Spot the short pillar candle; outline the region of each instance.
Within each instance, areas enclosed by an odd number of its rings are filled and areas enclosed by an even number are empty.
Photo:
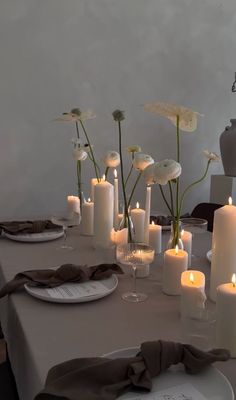
[[[188,271],[184,271],[181,276],[181,316],[185,318],[189,318],[200,319],[202,315],[202,311],[204,310],[205,306],[206,297],[205,290],[205,276],[202,272],[194,270],[190,270]]]
[[[188,267],[192,266],[191,265],[192,249],[192,233],[184,230],[182,230],[181,233],[181,238],[183,243],[184,249],[188,254]]]
[[[158,225],[155,224],[153,220],[151,224],[149,224],[149,245],[154,249],[155,253],[156,254],[157,254],[161,253],[162,249],[162,226]]]
[[[232,358],[236,358],[236,283],[235,285],[236,277],[234,273],[232,277],[232,282],[224,284],[218,286],[217,290],[216,301],[216,343],[217,347],[225,348],[229,350]]]
[[[67,205],[69,218],[72,218],[74,213],[79,214],[80,212],[80,200],[78,196],[69,195],[68,197],[67,195]]]
[[[145,215],[145,211],[139,207],[139,203],[137,201],[136,208],[131,210],[131,217],[134,227],[134,238],[136,243],[143,243],[144,241],[144,225]]]
[[[163,293],[170,295],[180,295],[181,291],[181,276],[182,272],[186,271],[188,266],[188,255],[186,251],[178,249],[177,245],[175,249],[170,249],[166,250],[164,254],[163,277]]]
[[[81,231],[82,235],[92,236],[94,232],[94,203],[90,201],[92,200],[89,197],[87,202],[86,200],[85,203],[82,204],[82,212]]]

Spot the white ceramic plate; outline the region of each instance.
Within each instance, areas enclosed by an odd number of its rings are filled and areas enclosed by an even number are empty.
[[[156,394],[165,390],[165,389],[185,384],[190,384],[208,400],[234,400],[234,395],[232,387],[227,379],[218,369],[213,366],[211,366],[199,374],[193,375],[186,374],[181,364],[179,364],[168,369],[168,370],[152,380],[153,384],[153,388],[151,394],[140,394],[136,392],[129,392],[119,397],[120,400],[136,399],[153,399],[152,395],[156,392]],[[103,357],[107,357],[113,359],[119,357],[132,357],[140,350],[136,347],[130,348],[122,349],[103,355]]]
[[[118,284],[118,277],[114,274],[109,278],[97,281],[90,281],[82,283],[67,283],[53,289],[40,288],[29,286],[31,285],[25,284],[24,286],[27,292],[34,297],[44,301],[58,303],[76,303],[93,301],[104,297],[112,293],[116,288]],[[97,289],[94,290],[93,294],[91,294],[91,285],[96,285]],[[83,290],[83,292],[80,291]]]
[[[29,233],[27,234],[25,233],[14,235],[4,232],[4,236],[14,241],[25,242],[41,242],[54,240],[59,238],[63,236],[64,234],[63,229],[58,229],[60,230],[51,231],[47,231],[39,233]]]
[[[212,257],[212,250],[209,250],[206,255],[207,258],[210,263],[211,263]]]

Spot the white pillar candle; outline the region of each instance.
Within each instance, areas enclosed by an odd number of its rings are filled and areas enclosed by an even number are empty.
[[[110,234],[113,227],[113,220],[114,198],[114,189],[113,185],[108,182],[104,180],[102,180],[94,186],[94,243],[95,247],[107,248],[111,246]]]
[[[216,288],[221,284],[229,282],[235,270],[236,260],[236,207],[232,203],[231,197],[229,200],[229,204],[216,210],[214,214],[213,234],[212,241],[212,256],[211,267],[210,290],[210,298],[214,301],[216,301]]]
[[[181,316],[185,318],[191,318],[200,319],[202,315],[202,311],[205,307],[206,296],[205,291],[205,276],[202,272],[194,270],[184,271],[181,276]]]
[[[119,226],[119,221],[118,217],[119,213],[119,195],[118,184],[117,171],[115,168],[114,173],[114,226],[115,230],[118,230]]]
[[[92,200],[89,198],[86,202],[82,204],[82,215],[81,228],[81,232],[83,235],[92,236],[94,232],[94,203],[90,201]]]
[[[128,230],[127,228],[123,228],[125,229],[115,231],[113,228],[111,231],[111,240],[115,245],[126,244],[128,241]]]
[[[119,227],[121,222],[123,218],[123,213],[119,213],[118,216],[118,227]]]
[[[131,217],[134,227],[134,239],[136,243],[143,243],[144,241],[144,226],[145,212],[144,210],[139,208],[139,204],[137,201],[136,208],[131,210]]]
[[[149,242],[149,233],[150,217],[151,199],[151,186],[147,186],[146,193],[145,211],[144,231],[144,243],[148,244]]]
[[[177,245],[175,249],[170,249],[165,251],[164,255],[163,278],[163,292],[169,295],[180,295],[181,291],[181,273],[187,270],[188,262],[188,255],[186,251],[178,249]]]
[[[94,189],[95,185],[99,182],[97,179],[98,178],[92,178],[91,181],[91,189],[90,191],[91,201],[94,202]]]
[[[228,283],[220,285],[217,289],[216,302],[216,343],[217,347],[224,348],[228,349],[231,353],[231,357],[236,358],[236,295],[235,274],[233,274],[232,283]]]
[[[162,226],[158,225],[155,225],[154,221],[153,220],[151,224],[149,224],[149,245],[154,249],[155,253],[156,254],[157,254],[161,253],[162,249]]]
[[[70,195],[71,196],[67,196],[67,200],[68,214],[69,218],[72,218],[74,213],[79,214],[80,214],[80,200],[78,196],[74,196]]]
[[[181,238],[183,243],[184,249],[188,254],[188,267],[192,266],[191,265],[192,249],[192,233],[187,231],[182,230],[181,233]]]

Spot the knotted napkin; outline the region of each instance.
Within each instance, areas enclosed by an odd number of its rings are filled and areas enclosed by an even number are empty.
[[[40,233],[45,231],[58,230],[62,230],[62,227],[56,225],[49,220],[36,220],[34,221],[17,221],[1,222],[0,225],[0,229],[12,235],[15,235],[23,233]]]
[[[54,367],[49,372],[46,381],[45,388],[33,400],[114,400],[123,393],[128,390],[150,391],[152,388],[152,378],[157,376],[174,364],[182,363],[187,373],[192,374],[198,373],[215,361],[225,361],[229,359],[230,355],[228,351],[223,349],[214,349],[208,352],[202,351],[190,345],[159,340],[151,342],[144,342],[141,346],[140,352],[135,357],[113,359],[105,358],[81,358],[65,362]]]
[[[56,269],[52,269],[32,270],[26,271],[19,273],[0,290],[0,298],[4,297],[5,295],[10,294],[27,283],[33,286],[41,287],[45,288],[47,287],[52,288],[60,285],[67,282],[85,282],[89,280],[99,280],[103,279],[108,278],[113,274],[123,274],[123,272],[119,265],[115,264],[102,264],[94,266],[89,267],[85,266],[79,266],[71,264],[64,264]]]

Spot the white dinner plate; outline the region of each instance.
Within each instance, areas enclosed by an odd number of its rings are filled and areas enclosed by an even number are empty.
[[[118,284],[118,277],[114,274],[109,278],[105,279],[96,281],[91,280],[87,282],[79,283],[66,283],[52,289],[48,288],[41,288],[30,286],[29,284],[25,284],[24,286],[27,292],[34,297],[44,301],[58,303],[76,303],[93,301],[104,297],[112,293],[116,288]]]
[[[65,234],[64,233],[63,229],[57,229],[59,230],[51,231],[46,231],[39,233],[25,233],[14,235],[4,232],[4,236],[14,241],[25,242],[41,242],[54,240],[59,238],[63,236]]]
[[[212,250],[209,250],[206,255],[207,258],[210,263],[211,263],[212,257]]]
[[[185,373],[183,366],[179,364],[175,366],[173,366],[152,380],[153,384],[153,388],[151,392],[147,394],[132,392],[128,392],[118,398],[121,400],[126,400],[131,399],[136,400],[140,399],[150,400],[155,398],[157,400],[166,398],[177,399],[184,397],[164,397],[163,393],[168,389],[188,384],[201,394],[206,400],[234,400],[234,395],[232,387],[228,380],[218,369],[211,365],[202,372],[196,375],[192,375]],[[140,349],[136,347],[130,348],[122,349],[103,355],[103,357],[107,357],[113,359],[120,357],[133,357]],[[162,396],[158,397],[158,392],[162,392]],[[193,400],[197,399],[196,395]]]

